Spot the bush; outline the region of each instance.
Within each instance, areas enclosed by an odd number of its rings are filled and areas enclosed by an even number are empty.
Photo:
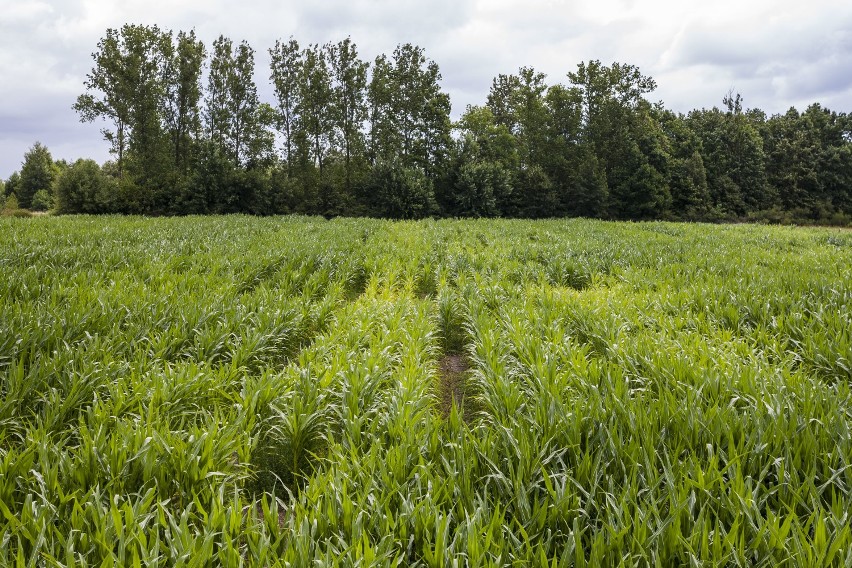
[[[106,213],[115,211],[116,187],[115,181],[104,174],[98,164],[92,160],[81,159],[65,170],[57,181],[56,190],[57,211],[64,214],[79,213]]]
[[[789,225],[793,223],[793,216],[789,211],[785,211],[776,206],[772,208],[759,211],[750,212],[747,216],[747,221],[751,222],[782,225]]]
[[[423,171],[417,168],[407,168],[397,163],[383,162],[376,165],[373,170],[366,187],[368,191],[367,201],[378,216],[399,219],[416,219],[426,217],[434,213],[437,209],[432,181],[428,179]]]
[[[12,211],[20,209],[18,201],[16,196],[13,192],[6,199],[1,210],[6,211]]]
[[[6,200],[0,212],[4,217],[31,217],[32,215],[28,210],[20,208],[17,198],[15,194],[11,194]]]
[[[501,207],[511,192],[512,177],[498,162],[467,162],[460,169],[455,187],[454,197],[456,213],[461,216],[482,217],[492,217],[501,214]]]

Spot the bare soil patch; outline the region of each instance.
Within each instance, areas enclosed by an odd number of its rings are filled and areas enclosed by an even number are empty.
[[[464,408],[466,389],[466,375],[469,370],[470,366],[466,356],[459,354],[447,354],[440,359],[438,367],[439,375],[438,393],[439,397],[439,408],[442,416],[446,418],[450,413],[453,403],[460,409]]]

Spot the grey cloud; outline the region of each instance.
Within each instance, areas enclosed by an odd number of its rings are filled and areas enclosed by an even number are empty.
[[[464,25],[472,10],[472,1],[442,0],[426,3],[409,0],[356,0],[351,2],[341,3],[318,2],[307,6],[298,21],[300,25],[312,30],[332,31],[347,34],[352,30],[365,31],[369,33],[379,32],[387,36],[397,36],[398,41],[410,41],[417,42],[433,38],[435,34],[443,34]]]
[[[748,106],[764,108],[768,113],[783,112],[790,106],[801,107],[818,100],[827,104],[842,101],[841,94],[852,89],[852,31],[852,9],[836,11],[811,11],[805,16],[774,17],[771,12],[760,18],[721,25],[697,21],[684,25],[660,60],[662,76],[680,76],[681,93],[693,93],[692,106],[702,106],[700,90],[713,89],[712,104],[718,104],[721,95],[730,88],[743,93]],[[683,77],[690,77],[700,85],[688,86]],[[778,13],[783,14],[783,6]]]

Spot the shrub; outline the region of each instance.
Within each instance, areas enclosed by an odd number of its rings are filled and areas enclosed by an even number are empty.
[[[501,206],[511,192],[511,176],[498,162],[467,162],[460,169],[455,188],[456,213],[463,216],[484,217],[498,216],[501,212]]]
[[[6,199],[4,204],[0,210],[0,215],[8,217],[31,217],[32,215],[28,210],[20,208],[18,200],[15,194],[13,193]]]
[[[7,197],[3,205],[2,210],[5,211],[12,211],[20,209],[16,195],[13,193]]]
[[[437,209],[432,182],[421,169],[405,167],[397,163],[385,162],[377,164],[374,168],[367,185],[368,194],[367,198],[375,213],[384,217],[404,219],[416,219],[426,217],[434,213]]]
[[[115,182],[103,173],[99,165],[92,160],[86,160],[80,159],[63,172],[56,185],[56,204],[58,213],[105,213],[114,211],[115,191]]]

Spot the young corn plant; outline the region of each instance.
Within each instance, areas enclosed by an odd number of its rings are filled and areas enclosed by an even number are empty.
[[[852,566],[852,393],[850,378],[852,247],[838,230],[658,223],[490,220],[401,222],[229,216],[168,219],[69,217],[0,220],[0,515],[0,566],[306,566],[327,565],[400,566]],[[449,388],[447,370],[459,370]]]

